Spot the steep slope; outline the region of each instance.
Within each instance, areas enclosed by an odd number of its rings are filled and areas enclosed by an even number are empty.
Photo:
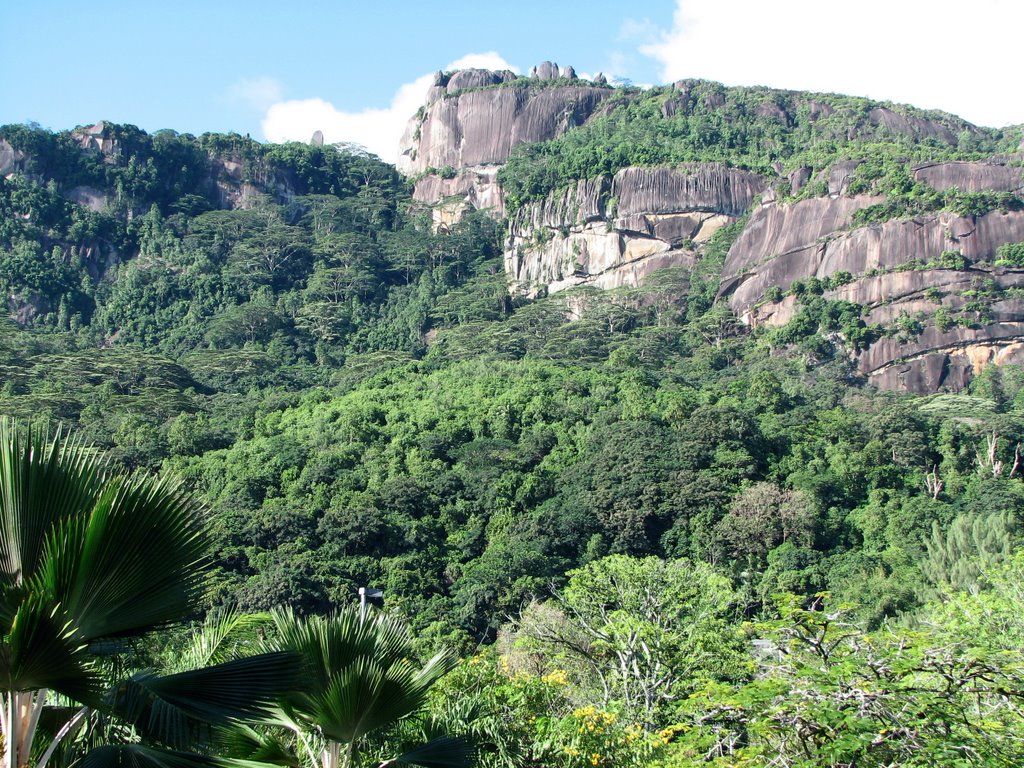
[[[533,296],[541,291],[556,292],[575,285],[587,284],[602,288],[638,285],[649,272],[668,266],[691,266],[697,249],[719,229],[741,217],[767,185],[763,176],[709,162],[670,168],[624,168],[613,176],[579,181],[575,186],[522,207],[511,216],[505,254],[506,269],[515,291]]]
[[[580,82],[571,67],[561,69],[546,61],[528,78],[516,78],[510,71],[464,70],[448,75],[438,72],[428,92],[426,104],[410,122],[400,144],[399,170],[417,177],[413,198],[431,204],[444,203],[434,210],[437,223],[452,223],[467,207],[504,213],[504,202],[495,176],[515,145],[547,141],[586,121],[613,91],[605,85]]]
[[[790,290],[795,282],[811,279],[834,282],[823,294],[827,298],[862,305],[866,322],[894,332],[857,354],[858,368],[881,386],[929,393],[944,387],[959,389],[988,362],[1017,362],[1023,361],[1021,339],[1024,304],[1018,298],[1024,277],[1021,265],[1000,256],[1010,244],[1024,242],[1024,214],[1017,195],[1024,186],[1024,168],[993,163],[944,163],[914,168],[912,177],[936,193],[947,193],[950,209],[873,222],[870,212],[885,208],[884,196],[838,194],[788,203],[770,200],[757,207],[729,254],[723,272],[722,295],[745,322],[783,325],[793,317],[797,308],[794,295],[782,299],[770,294],[772,287]]]
[[[451,222],[473,207],[509,215],[504,261],[513,292],[532,297],[581,285],[609,288],[638,285],[649,273],[668,266],[688,268],[701,259],[702,247],[716,230],[745,216],[747,221],[724,266],[720,296],[746,324],[783,325],[797,314],[802,281],[820,281],[826,299],[861,305],[875,343],[852,345],[860,370],[880,386],[926,392],[960,387],[987,362],[1019,359],[1018,264],[1004,253],[1024,239],[1024,175],[1020,131],[981,129],[951,115],[830,94],[808,94],[685,80],[666,88],[609,90],[549,79],[556,70],[548,66],[545,80],[476,71],[440,77],[404,139],[405,172],[418,173],[416,199],[434,206],[435,223]]]

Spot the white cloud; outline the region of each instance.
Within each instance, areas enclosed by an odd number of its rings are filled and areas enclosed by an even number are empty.
[[[283,88],[280,82],[270,76],[250,79],[242,79],[233,84],[228,91],[228,99],[233,102],[244,104],[256,111],[262,111],[283,98]]]
[[[340,110],[322,98],[281,101],[270,105],[262,122],[262,131],[269,141],[308,141],[316,130],[322,130],[326,143],[349,142],[362,145],[389,163],[397,159],[399,141],[406,124],[424,102],[427,91],[433,80],[432,72],[399,87],[388,107],[351,112]],[[475,68],[519,71],[495,52],[468,54],[448,64],[444,70]]]
[[[678,0],[672,28],[641,47],[641,52],[658,60],[665,82],[686,78],[707,78],[733,85],[765,85],[782,88],[838,92],[950,111],[980,125],[998,126],[1024,122],[1024,100],[1019,98],[1020,29],[1024,29],[1024,4],[1017,0],[974,0],[966,5],[959,0],[862,0],[858,3],[833,3],[820,0],[783,0],[774,4],[758,0],[720,0],[714,4],[698,0]]]
[[[632,18],[626,18],[619,27],[617,41],[633,41],[638,39],[645,40],[658,33],[658,29],[655,24],[646,18],[640,20]]]

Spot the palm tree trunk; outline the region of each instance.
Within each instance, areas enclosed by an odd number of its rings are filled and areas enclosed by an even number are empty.
[[[28,768],[32,745],[48,693],[47,688],[36,691],[12,692],[3,697],[3,709],[2,726],[4,747],[2,768]]]
[[[26,720],[22,743],[19,747],[20,758],[19,766],[23,765],[27,768],[31,750],[48,694],[48,689],[44,688],[29,694],[29,716]]]
[[[340,758],[340,743],[333,741],[329,741],[326,747],[322,750],[321,757],[321,768],[339,768]]]
[[[16,768],[17,764],[18,728],[18,693],[11,691],[4,699],[4,706],[5,714],[3,726],[4,745],[3,768]]]

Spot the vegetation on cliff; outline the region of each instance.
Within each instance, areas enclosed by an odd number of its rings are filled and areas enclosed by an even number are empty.
[[[612,175],[628,166],[676,165],[688,162],[720,162],[776,178],[804,168],[811,179],[840,161],[865,160],[870,164],[856,174],[863,191],[892,189],[893,183],[871,183],[887,173],[904,173],[913,162],[975,159],[1016,148],[1020,132],[1010,129],[1003,131],[978,128],[952,115],[846,96],[738,87],[726,88],[717,83],[695,80],[647,90],[621,89],[603,105],[602,112],[550,142],[517,145],[499,175],[510,210],[578,180]],[[827,189],[820,180],[802,187],[799,196],[823,194]]]
[[[450,676],[411,697],[426,708],[371,734],[334,725],[343,697],[335,688],[294,705],[292,736],[270,727],[248,733],[249,759],[305,766],[324,750],[382,760],[447,733],[450,746],[477,744],[481,765],[645,765],[1014,764],[1020,762],[1019,590],[1024,426],[1024,375],[1016,368],[986,368],[966,392],[921,398],[868,389],[844,352],[887,330],[865,324],[858,304],[824,300],[820,281],[790,288],[801,307],[785,329],[746,328],[715,298],[724,256],[743,224],[720,229],[690,271],[664,270],[636,288],[566,292],[528,303],[508,297],[500,257],[501,224],[479,214],[435,234],[390,166],[348,148],[260,145],[240,137],[147,135],[125,126],[57,134],[15,125],[0,133],[23,156],[0,184],[0,280],[10,315],[0,336],[0,412],[70,424],[127,469],[174,471],[204,501],[215,570],[196,612],[227,606],[254,612],[286,604],[299,616],[328,614],[367,584],[384,588],[386,605],[412,627],[399,656],[452,647],[465,657]],[[507,187],[527,199],[587,167],[610,173],[641,149],[765,168],[776,162],[822,168],[847,152],[869,158],[854,177],[869,185],[895,178],[888,157],[916,157],[918,143],[871,122],[872,105],[826,96],[833,116],[810,121],[810,101],[775,103],[766,91],[727,92],[720,107],[706,107],[714,88],[696,83],[675,115],[663,116],[682,90],[623,95],[606,116],[564,136],[559,149],[526,149],[508,167]],[[955,138],[930,140],[929,157],[970,157],[999,148],[1003,137],[936,117]],[[782,133],[766,108],[771,101],[798,127]],[[719,138],[703,150],[685,136],[713,129]],[[173,633],[164,639],[164,660],[183,645]],[[602,155],[613,140],[629,151],[619,159]],[[436,755],[416,753],[412,764],[441,765]],[[1020,249],[1008,243],[998,258],[1013,263]],[[424,666],[393,659],[413,678]],[[847,134],[856,114],[864,135]]]

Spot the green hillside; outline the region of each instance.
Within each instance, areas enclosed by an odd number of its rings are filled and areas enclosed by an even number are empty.
[[[479,212],[438,233],[396,169],[352,147],[261,144],[236,135],[191,136],[108,124],[56,133],[29,126],[0,127],[17,160],[0,183],[0,284],[8,307],[0,336],[0,414],[65,424],[107,451],[125,468],[175,473],[206,503],[217,567],[200,611],[228,604],[250,613],[286,604],[302,615],[324,614],[356,600],[356,588],[371,584],[412,628],[419,653],[448,645],[466,659],[433,693],[431,716],[477,736],[487,766],[892,765],[1014,765],[1022,760],[1020,547],[1024,541],[1024,370],[989,366],[961,393],[923,397],[879,392],[864,383],[847,353],[862,339],[908,330],[867,326],[854,305],[822,298],[822,284],[801,285],[799,311],[784,328],[745,327],[715,298],[726,253],[743,224],[719,229],[691,273],[663,269],[637,288],[568,291],[532,301],[508,295],[501,255],[505,224]],[[928,114],[955,136],[953,142],[867,130],[869,103],[843,97],[732,89],[696,81],[674,113],[669,89],[617,94],[605,114],[549,143],[519,147],[501,175],[513,207],[579,179],[637,164],[712,160],[756,170],[807,165],[817,172],[844,158],[867,159],[856,177],[866,190],[892,187],[915,159],[972,159],[1015,148],[1019,135],[977,129],[950,116]],[[922,201],[907,187],[899,214],[951,205],[946,198]],[[814,101],[835,110],[825,123],[803,120]]]

